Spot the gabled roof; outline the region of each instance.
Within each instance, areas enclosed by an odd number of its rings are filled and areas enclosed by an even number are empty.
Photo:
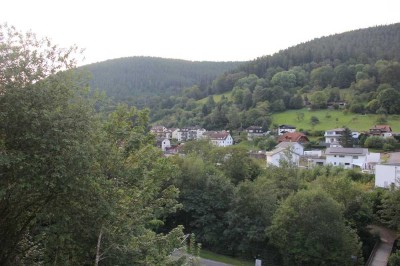
[[[382,132],[392,132],[392,130],[390,126],[388,125],[376,125],[369,130],[380,130]]]
[[[279,147],[277,148],[275,148],[275,149],[268,152],[266,152],[267,157],[268,156],[272,156],[276,154],[281,152],[289,150],[287,148]]]
[[[304,134],[300,132],[288,132],[278,137],[278,142],[307,142],[309,141],[308,137]]]
[[[276,147],[289,148],[293,147],[296,143],[297,144],[302,146],[302,144],[297,142],[289,142],[283,141],[285,142],[281,142],[277,145],[276,146]]]
[[[247,130],[262,130],[262,127],[258,126],[251,126],[246,129]]]
[[[327,148],[325,152],[325,155],[356,155],[354,156],[361,155],[367,155],[368,153],[368,149],[364,148],[349,148],[333,147],[329,147],[331,148]]]
[[[225,131],[207,131],[209,132],[205,132],[203,135],[208,137],[212,140],[223,140],[227,138],[230,134],[229,132]]]
[[[278,128],[283,129],[296,129],[296,127],[294,126],[283,124],[278,126],[280,127]]]

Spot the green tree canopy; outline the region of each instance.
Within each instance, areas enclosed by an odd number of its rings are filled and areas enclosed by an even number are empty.
[[[268,234],[273,245],[277,246],[280,251],[286,265],[353,265],[352,255],[359,257],[360,249],[357,236],[345,223],[340,205],[323,191],[317,190],[304,191],[304,190],[288,197],[279,207],[272,219],[272,224],[268,229]]]

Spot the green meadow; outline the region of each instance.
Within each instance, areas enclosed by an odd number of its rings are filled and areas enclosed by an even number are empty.
[[[383,124],[376,122],[380,115],[372,114],[366,114],[364,115],[347,112],[340,110],[314,110],[303,109],[299,110],[291,110],[280,113],[272,114],[273,121],[271,122],[276,125],[285,124],[296,126],[298,131],[299,129],[307,130],[325,130],[343,127],[347,127],[354,131],[365,131],[377,124]],[[389,124],[394,132],[400,132],[400,115],[389,115],[386,122],[384,124]],[[311,117],[318,117],[319,122],[314,125],[311,122]]]
[[[216,103],[221,101],[222,96],[224,96],[229,100],[231,100],[231,91],[227,92],[226,92],[222,94],[214,95],[213,94],[213,98]],[[201,104],[202,105],[206,103],[208,98],[209,97],[206,97],[197,101],[196,102],[197,104]]]

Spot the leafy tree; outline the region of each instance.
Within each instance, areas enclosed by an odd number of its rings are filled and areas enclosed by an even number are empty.
[[[283,71],[277,73],[272,77],[271,81],[274,86],[279,86],[283,88],[283,89],[287,89],[292,88],[296,86],[296,75],[292,73],[289,71]]]
[[[312,116],[310,119],[311,124],[314,125],[318,124],[320,122],[318,118],[316,116]]]
[[[318,68],[312,70],[310,74],[310,80],[313,85],[318,87],[320,88],[324,88],[331,84],[332,80],[334,76],[334,71],[332,67],[328,65],[326,66],[322,66]]]
[[[180,191],[179,200],[182,205],[182,209],[175,215],[170,217],[170,221],[175,228],[175,224],[183,224],[186,230],[195,233],[199,241],[206,247],[222,248],[223,244],[220,240],[222,232],[226,226],[225,216],[229,208],[233,193],[233,186],[231,182],[217,171],[212,165],[193,154],[182,159],[178,159],[179,171],[174,182]]]
[[[316,109],[325,108],[327,103],[328,97],[323,91],[315,91],[309,98],[309,99],[311,103],[311,107],[314,109]]]
[[[351,130],[347,127],[345,127],[341,137],[339,141],[339,142],[341,146],[346,148],[349,147],[353,147],[353,139]]]
[[[392,88],[388,88],[388,89],[383,90],[378,94],[377,99],[381,107],[385,108],[389,114],[391,114],[400,113],[400,92],[399,92]]]
[[[376,136],[371,136],[367,138],[364,143],[364,147],[369,148],[375,148],[379,149],[383,148],[384,143],[384,139],[382,137]]]
[[[137,112],[133,109],[119,108],[112,114],[104,127],[99,115],[95,110],[95,103],[100,110],[102,104],[89,97],[87,89],[82,87],[85,82],[72,72],[54,73],[70,65],[68,49],[63,52],[46,41],[37,42],[33,33],[24,36],[19,33],[1,34],[2,70],[0,101],[0,168],[1,175],[0,202],[0,265],[60,264],[71,265],[98,264],[100,260],[111,265],[133,263],[137,265],[166,264],[170,252],[179,245],[179,238],[182,234],[181,227],[166,234],[156,234],[155,230],[167,213],[176,209],[177,189],[167,183],[173,172],[160,156],[160,152],[151,147],[153,138],[148,131],[148,111]]]
[[[248,256],[267,255],[268,251],[268,239],[265,232],[265,228],[270,225],[272,216],[276,209],[277,205],[277,200],[273,185],[268,178],[257,178],[254,182],[246,181],[239,184],[235,190],[234,198],[231,204],[230,210],[227,214],[228,225],[222,234],[226,243],[226,248],[229,253],[239,256]],[[268,256],[271,257],[274,255],[269,253]]]
[[[288,197],[279,207],[272,219],[272,224],[267,230],[271,243],[279,248],[284,261],[285,265],[353,265],[353,256],[358,256],[360,252],[360,247],[357,236],[346,224],[339,204],[324,192],[318,190],[312,191],[301,191]],[[362,263],[362,259],[358,258],[359,262]]]
[[[292,109],[301,109],[303,106],[303,97],[302,99],[301,95],[298,94],[290,98],[289,107]]]
[[[377,212],[380,215],[382,222],[386,224],[389,228],[391,228],[395,230],[399,230],[400,228],[400,203],[399,205],[400,199],[400,192],[399,190],[395,190],[387,193],[384,197],[382,201],[382,203],[381,210]]]

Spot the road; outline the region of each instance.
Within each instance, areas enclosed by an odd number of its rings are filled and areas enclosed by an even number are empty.
[[[375,253],[369,262],[366,266],[387,266],[389,256],[390,256],[393,244],[397,236],[396,232],[380,226],[369,226],[373,229],[379,232],[380,240],[381,240],[377,247],[375,251]]]

